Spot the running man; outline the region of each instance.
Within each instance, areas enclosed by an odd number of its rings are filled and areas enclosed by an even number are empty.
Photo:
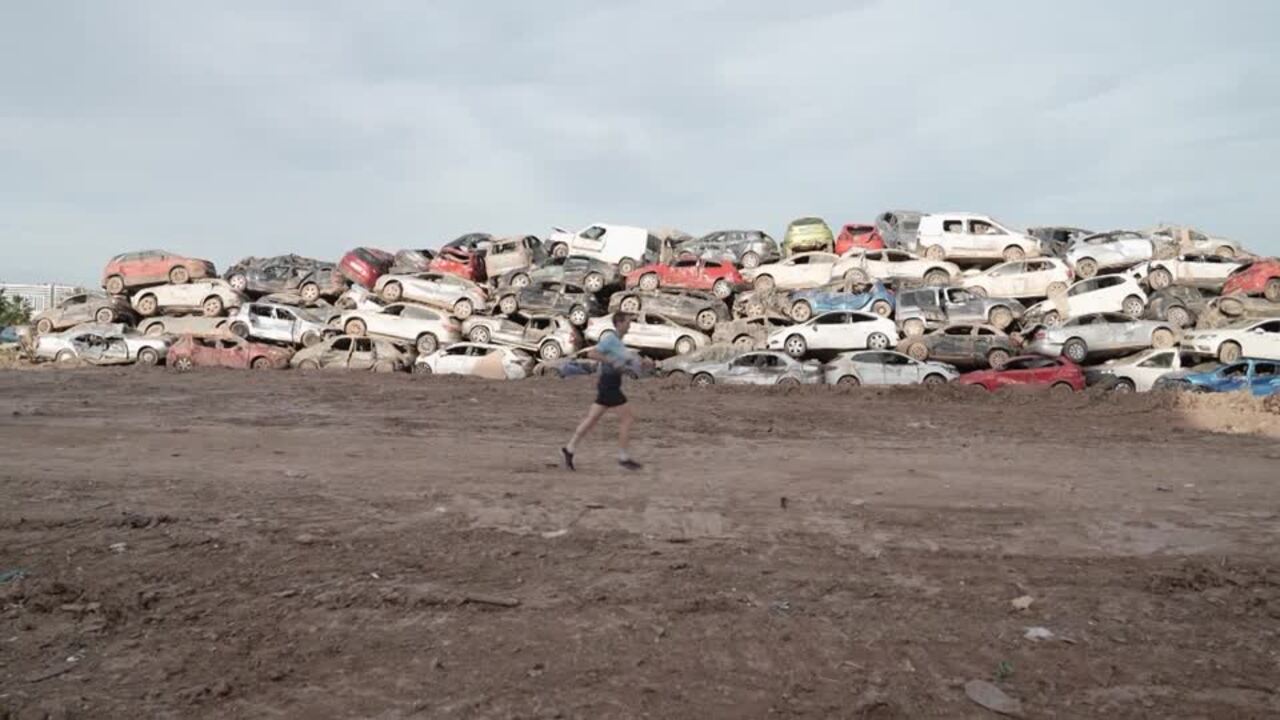
[[[575,470],[574,458],[578,444],[609,409],[617,408],[619,417],[618,460],[620,466],[628,470],[638,470],[643,466],[631,458],[628,451],[630,429],[633,419],[632,413],[621,390],[623,373],[628,370],[638,373],[643,366],[639,358],[622,344],[621,338],[626,335],[631,323],[631,315],[620,312],[614,315],[612,320],[615,333],[607,334],[587,355],[599,362],[597,396],[567,445],[561,449],[564,463],[569,470]]]

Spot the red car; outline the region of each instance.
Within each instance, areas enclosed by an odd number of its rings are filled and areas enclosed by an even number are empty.
[[[361,247],[352,250],[345,254],[341,259],[338,266],[339,272],[350,281],[367,289],[372,289],[379,278],[388,272],[394,262],[394,256],[388,252],[374,248]]]
[[[446,246],[440,250],[430,262],[428,266],[429,271],[451,274],[476,283],[483,283],[486,278],[485,268],[483,258],[480,252],[457,247],[450,247]]]
[[[121,295],[129,288],[167,283],[184,284],[193,279],[216,278],[217,274],[213,263],[207,260],[191,258],[160,250],[150,250],[120,254],[112,258],[105,267],[102,276],[102,287],[111,295]]]
[[[257,343],[249,342],[234,336],[195,337],[189,334],[184,336],[169,348],[166,360],[168,366],[179,372],[187,372],[196,367],[219,367],[241,369],[287,369],[294,350]]]
[[[991,392],[1007,386],[1036,386],[1083,391],[1085,387],[1085,377],[1080,367],[1064,357],[1047,357],[1035,355],[1014,357],[1008,361],[999,369],[982,370],[964,374],[957,378],[956,383],[967,385],[980,385]]]
[[[872,224],[845,224],[836,239],[834,249],[836,254],[841,255],[855,248],[870,250],[884,249],[885,245],[878,229]]]
[[[626,288],[637,287],[643,290],[652,291],[662,287],[668,287],[710,291],[721,299],[729,297],[737,289],[745,288],[749,285],[732,262],[725,260],[709,261],[686,255],[669,264],[655,263],[641,267],[625,276]]]
[[[1269,301],[1280,302],[1280,259],[1272,258],[1259,260],[1239,267],[1228,276],[1222,291],[1223,296],[1234,294],[1255,295],[1262,295]]]

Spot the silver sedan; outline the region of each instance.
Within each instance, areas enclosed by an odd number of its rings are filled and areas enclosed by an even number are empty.
[[[157,365],[165,358],[171,340],[167,338],[151,337],[114,330],[109,326],[83,326],[60,333],[39,336],[32,352],[37,359],[53,360],[61,363],[82,362],[93,365],[115,365],[128,364]]]
[[[711,360],[700,363],[693,363],[668,373],[669,376],[688,375],[695,386],[705,386],[717,384],[736,385],[786,385],[819,384],[823,382],[823,367],[815,361],[798,361],[780,351],[754,351],[724,360]]]
[[[1179,339],[1179,331],[1172,323],[1150,320],[1136,320],[1122,313],[1094,313],[1071,318],[1058,327],[1042,326],[1035,331],[1026,349],[1031,352],[1052,357],[1061,355],[1078,364],[1094,355],[1126,353],[1151,347],[1164,348],[1173,346]]]
[[[899,352],[867,350],[840,354],[824,366],[825,380],[828,384],[849,385],[905,385],[910,384],[941,385],[960,376],[958,369],[946,363],[919,361]]]

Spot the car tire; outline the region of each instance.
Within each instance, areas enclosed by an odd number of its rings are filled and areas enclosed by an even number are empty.
[[[797,334],[791,334],[784,342],[784,348],[788,355],[796,359],[803,357],[808,350],[807,343],[801,335]]]
[[[712,293],[718,298],[722,300],[728,299],[733,293],[733,285],[724,279],[719,279],[714,282],[712,288]]]
[[[552,361],[563,357],[564,351],[558,341],[550,340],[543,343],[539,348],[538,353],[540,358],[544,361]]]
[[[1056,311],[1050,311],[1043,314],[1042,321],[1046,326],[1053,327],[1060,327],[1063,321],[1060,314]]]
[[[844,375],[837,380],[836,384],[844,386],[857,386],[861,385],[861,381],[856,376],[850,375]]]
[[[1063,346],[1061,354],[1076,364],[1082,364],[1088,357],[1088,347],[1084,340],[1080,338],[1070,338]]]
[[[308,371],[320,370],[320,365],[318,361],[313,359],[307,359],[299,362],[297,366],[297,370]]]
[[[514,288],[521,289],[528,287],[531,282],[531,280],[528,274],[522,272],[518,272],[510,278],[509,285]]]
[[[1122,311],[1130,317],[1136,319],[1141,317],[1145,309],[1145,304],[1139,296],[1132,295],[1125,298],[1122,304]]]
[[[988,297],[988,292],[985,287],[978,285],[968,286],[965,289],[969,291],[969,293],[977,297],[982,298]]]
[[[159,353],[153,348],[143,348],[138,351],[137,358],[137,363],[146,366],[154,366],[158,364],[160,359]]]
[[[570,310],[569,317],[570,323],[576,326],[581,327],[585,326],[589,320],[588,313],[585,307],[581,306],[575,306]]]
[[[567,257],[569,253],[568,245],[563,243],[556,243],[551,248],[550,253],[552,258],[559,259]]]
[[[416,339],[415,346],[419,355],[428,355],[436,351],[439,346],[439,342],[436,336],[431,333],[424,333]]]
[[[506,315],[510,315],[516,312],[519,306],[516,296],[510,294],[502,296],[499,300],[498,307],[501,314]]]
[[[229,329],[231,333],[242,339],[247,339],[250,334],[250,327],[244,323],[236,322],[231,325]]]
[[[100,308],[95,314],[95,321],[101,324],[111,324],[116,318],[116,314],[114,310],[110,308]]]
[[[1174,332],[1166,328],[1158,328],[1152,332],[1151,341],[1152,347],[1159,349],[1170,348],[1175,344],[1176,338]]]
[[[398,302],[401,298],[403,294],[403,288],[401,283],[392,281],[385,284],[379,294],[382,299],[385,303],[391,303]]]
[[[911,337],[915,337],[923,335],[925,331],[925,323],[921,320],[917,318],[911,318],[903,322],[903,330],[904,334]]]
[[[194,362],[189,356],[181,356],[172,363],[173,370],[180,373],[190,372],[194,367]]]
[[[1008,362],[1011,357],[1009,352],[999,347],[988,352],[986,356],[986,360],[990,368],[994,369],[998,369],[1004,366]]]
[[[776,285],[773,277],[769,275],[758,275],[753,282],[753,288],[756,292],[765,293],[772,291]]]
[[[639,278],[638,285],[642,291],[652,292],[657,290],[660,285],[660,277],[655,273],[647,273]]]
[[[1060,281],[1056,281],[1049,284],[1046,289],[1046,297],[1054,297],[1066,292],[1069,286],[1065,283]]]
[[[750,351],[755,349],[755,341],[751,336],[743,334],[734,338],[732,342],[732,346],[739,351]]]
[[[888,301],[882,300],[877,300],[871,304],[871,311],[875,314],[881,317],[887,318],[891,316],[893,309],[892,305]]]
[[[941,246],[936,244],[927,246],[924,248],[923,257],[930,260],[939,261],[946,259],[946,250]]]
[[[718,314],[712,309],[704,309],[695,316],[695,325],[701,330],[709,333],[714,329],[719,320]]]
[[[382,360],[384,361],[379,361],[373,366],[372,371],[379,374],[384,374],[395,373],[396,367],[394,363],[388,360]]]
[[[108,294],[113,295],[120,295],[124,293],[125,289],[125,284],[123,278],[118,275],[114,275],[107,278],[104,287]]]
[[[190,272],[184,267],[178,266],[171,269],[168,274],[169,282],[176,285],[187,284],[190,280]]]
[[[144,316],[152,316],[156,314],[158,310],[158,301],[154,295],[145,295],[137,301],[137,308],[140,314]]]
[[[696,348],[696,343],[692,337],[688,336],[682,336],[676,340],[675,346],[674,348],[677,355],[685,355],[693,352]]]
[[[62,350],[57,352],[55,356],[54,361],[59,364],[68,364],[75,361],[77,358],[75,353],[70,350]]]
[[[1226,259],[1234,259],[1236,256],[1236,250],[1230,246],[1223,245],[1219,247],[1215,250],[1215,254],[1220,257]]]
[[[1009,308],[1004,306],[996,306],[989,311],[988,318],[990,324],[998,329],[1003,330],[1010,326],[1014,319],[1013,311]]]
[[[266,370],[272,368],[272,363],[270,359],[262,355],[261,357],[253,358],[250,364],[250,368],[254,370]]]
[[[415,362],[411,370],[411,374],[422,375],[432,375],[433,371],[429,365],[419,362]]]
[[[38,335],[45,335],[51,333],[54,328],[52,320],[46,318],[42,318],[35,324],[35,330]]]
[[[344,327],[344,334],[351,336],[360,337],[364,336],[367,330],[367,326],[365,322],[357,318],[353,318],[346,323]]]
[[[742,255],[740,263],[742,268],[753,268],[758,267],[761,263],[761,259],[759,255],[753,251],[748,251]]]
[[[639,298],[635,296],[626,296],[619,302],[619,310],[625,313],[634,314],[640,312],[642,304]]]
[[[218,317],[222,315],[225,309],[225,305],[223,301],[220,297],[214,296],[206,299],[202,304],[202,314],[206,317]]]
[[[151,337],[159,337],[164,335],[166,328],[162,322],[156,322],[147,326],[144,335]]]
[[[801,382],[797,378],[791,377],[783,377],[778,381],[777,385],[785,387],[791,387],[800,386]]]
[[[928,359],[930,351],[926,343],[917,341],[910,344],[906,349],[906,354],[913,359],[922,362]]]
[[[1172,324],[1179,328],[1185,328],[1190,326],[1193,321],[1191,316],[1188,310],[1181,306],[1174,306],[1167,309],[1165,319]]]
[[[790,314],[793,321],[798,323],[802,323],[808,320],[812,317],[813,313],[812,307],[809,302],[803,300],[799,300],[794,303],[790,309]]]
[[[1133,382],[1133,381],[1127,378],[1118,378],[1113,383],[1110,388],[1112,392],[1120,394],[1129,394],[1136,391],[1136,387]]]
[[[1075,389],[1069,382],[1060,381],[1052,384],[1050,387],[1051,392],[1067,394],[1074,393]]]
[[[242,273],[235,273],[228,277],[227,281],[233,290],[243,293],[247,287],[247,276]]]
[[[322,336],[317,331],[305,331],[300,339],[301,343],[304,348],[311,348],[323,340]]]
[[[1270,278],[1264,287],[1264,296],[1268,301],[1280,303],[1280,278]]]
[[[1026,253],[1022,247],[1015,245],[1005,247],[1002,253],[1003,262],[1015,262],[1025,259]]]
[[[622,258],[618,263],[616,267],[619,274],[624,276],[633,272],[636,270],[637,264],[635,260],[631,258]]]
[[[474,314],[475,308],[474,304],[470,299],[464,298],[457,301],[453,307],[453,315],[459,319],[465,319],[470,317]]]
[[[315,282],[309,282],[302,285],[299,293],[304,302],[309,304],[314,303],[320,298],[320,288]]]
[[[867,339],[867,345],[868,349],[877,350],[884,350],[889,348],[891,342],[889,337],[883,333],[879,332],[872,332]]]
[[[584,277],[583,286],[587,291],[594,293],[600,293],[604,288],[606,283],[603,275],[598,272],[591,272]]]
[[[710,386],[715,384],[714,377],[707,373],[703,372],[693,376],[691,383],[693,386],[702,387]]]
[[[1242,347],[1236,342],[1232,341],[1228,341],[1220,344],[1217,355],[1219,361],[1223,363],[1232,363],[1238,361],[1242,354]]]
[[[490,343],[491,337],[490,329],[482,325],[476,325],[468,334],[468,341],[485,344]]]
[[[921,384],[925,386],[934,386],[943,385],[947,383],[946,377],[937,373],[930,373],[924,377]]]
[[[947,270],[936,268],[925,273],[923,280],[926,285],[933,286],[944,286],[950,283],[951,277]]]
[[[1154,290],[1164,289],[1173,283],[1172,275],[1166,268],[1157,268],[1148,275],[1147,280],[1148,286]]]
[[[1076,262],[1075,273],[1079,279],[1087,279],[1095,276],[1098,272],[1098,264],[1094,259],[1085,257]]]

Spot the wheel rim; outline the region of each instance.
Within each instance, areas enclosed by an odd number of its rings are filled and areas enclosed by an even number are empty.
[[[311,332],[307,332],[302,337],[302,343],[304,347],[311,347],[318,343],[321,338],[317,333]]]
[[[621,274],[628,274],[636,270],[634,261],[630,261],[629,259],[625,259],[618,264],[618,269]]]
[[[904,325],[904,332],[909,335],[916,336],[923,334],[924,327],[923,322],[914,319],[912,320],[908,320]]]
[[[692,351],[693,342],[686,338],[681,338],[676,345],[676,350],[678,354],[686,354]]]
[[[513,296],[506,296],[500,300],[500,310],[505,314],[511,314],[515,312],[517,308],[517,302]]]
[[[892,310],[890,304],[884,301],[878,301],[873,304],[872,308],[873,312],[881,317],[888,317],[891,313]]]
[[[729,297],[732,293],[732,289],[727,281],[722,280],[716,282],[713,286],[713,294],[722,299]]]
[[[170,274],[170,281],[174,284],[185,284],[189,279],[189,273],[183,268],[174,268]]]
[[[460,318],[467,318],[472,314],[474,309],[470,300],[460,300],[455,306],[455,314]]]
[[[803,355],[807,347],[803,340],[793,336],[786,341],[786,348],[789,354],[796,356]]]
[[[1009,359],[1009,355],[1003,351],[994,351],[988,355],[988,362],[991,367],[999,367],[1004,365]]]
[[[945,384],[945,378],[939,375],[933,374],[925,377],[923,383],[925,385],[938,385]]]
[[[584,286],[591,292],[599,292],[602,288],[603,290],[604,282],[603,276],[594,273],[587,276],[584,282]],[[526,278],[525,282],[527,285],[528,281]]]
[[[698,314],[696,321],[700,329],[705,330],[709,330],[713,329],[718,319],[714,311],[708,310],[704,310]]]
[[[1174,307],[1169,310],[1166,315],[1169,321],[1180,327],[1185,327],[1190,324],[1190,320],[1189,315],[1186,310],[1180,307]]]
[[[732,343],[735,348],[742,350],[751,350],[754,346],[754,342],[751,337],[744,335],[736,337]]]
[[[1012,262],[1021,260],[1025,257],[1025,253],[1020,247],[1011,247],[1006,249],[1003,256],[1005,261]]]
[[[420,354],[429,354],[435,351],[438,344],[434,336],[429,335],[425,335],[419,339],[417,345]]]
[[[248,337],[249,333],[249,328],[245,325],[237,323],[231,327],[231,332],[235,335],[243,339]]]
[[[52,329],[52,321],[45,319],[41,319],[43,320],[37,321],[36,330],[38,334],[48,334]]]
[[[837,382],[838,385],[858,385],[860,382],[856,377],[850,376],[842,376]]]
[[[882,350],[888,347],[889,343],[889,339],[886,335],[879,333],[874,333],[869,337],[868,344],[871,349]]]
[[[1140,300],[1131,297],[1126,299],[1124,305],[1125,312],[1130,316],[1136,318],[1141,315],[1144,307],[1142,302]]]
[[[307,284],[302,289],[302,296],[305,301],[310,302],[314,302],[319,296],[319,287],[313,284]]]
[[[576,325],[584,325],[587,321],[587,315],[585,310],[579,308],[571,311],[570,318],[571,322]]]
[[[470,335],[470,339],[474,342],[483,343],[488,343],[490,339],[489,331],[485,328],[481,326],[474,329],[473,330]]]
[[[247,278],[241,274],[236,274],[231,277],[228,282],[231,287],[238,292],[243,292],[247,286]]]
[[[1166,287],[1170,283],[1171,279],[1167,272],[1162,270],[1159,270],[1151,274],[1150,281],[1153,288],[1160,289]]]
[[[943,285],[947,283],[949,279],[949,275],[941,271],[932,271],[925,275],[925,279],[926,283],[932,285]]]
[[[693,384],[700,386],[707,386],[713,384],[713,379],[709,376],[704,374],[700,374],[693,378]]]
[[[773,279],[769,276],[760,276],[754,281],[753,286],[757,291],[766,292],[772,289],[774,285]]]
[[[927,248],[925,254],[926,258],[934,260],[942,260],[945,256],[945,252],[941,246],[934,245]]]
[[[100,309],[96,314],[95,318],[99,323],[106,324],[110,323],[114,318],[114,312],[108,309]]]
[[[1173,335],[1170,331],[1163,329],[1158,329],[1153,335],[1153,346],[1159,348],[1165,348],[1170,347],[1173,343]]]
[[[1091,277],[1096,274],[1097,268],[1096,264],[1094,261],[1086,259],[1077,263],[1077,273],[1082,277],[1086,278]]]
[[[157,308],[157,301],[150,296],[139,301],[139,308],[142,313],[146,315],[150,315],[155,313]]]
[[[639,311],[640,307],[640,303],[638,299],[629,296],[620,303],[620,308],[623,312],[634,313]]]
[[[360,336],[364,334],[365,330],[365,326],[363,322],[358,320],[353,320],[346,325],[345,330],[347,335]]]
[[[175,363],[175,369],[182,371],[186,371],[191,369],[193,365],[192,361],[186,357],[181,357]]]
[[[807,302],[801,301],[795,304],[792,309],[792,317],[797,322],[803,322],[809,319],[811,315],[811,308]]]
[[[557,343],[552,342],[543,345],[540,352],[541,357],[545,360],[554,360],[560,358],[563,354],[560,347]]]
[[[1087,354],[1087,349],[1082,343],[1076,342],[1068,344],[1065,350],[1065,354],[1073,361],[1078,363],[1083,361]]]
[[[744,268],[752,268],[757,267],[760,263],[760,259],[758,255],[753,252],[749,252],[744,254],[741,261]]]
[[[1123,394],[1132,393],[1135,389],[1131,383],[1125,380],[1120,380],[1114,387],[1114,391]]]
[[[1224,362],[1234,362],[1239,358],[1241,351],[1239,347],[1233,343],[1227,343],[1222,348],[1220,352],[1221,360]]]
[[[517,288],[523,288],[528,286],[530,282],[528,275],[520,274],[513,278],[512,285]]]
[[[1044,317],[1045,324],[1052,327],[1056,327],[1061,325],[1061,316],[1056,312],[1049,312]]]
[[[154,350],[144,349],[139,352],[138,357],[139,362],[148,365],[154,365],[158,360],[158,355]]]
[[[1001,330],[1011,324],[1013,318],[1011,311],[1005,308],[997,308],[992,311],[990,318],[990,323]]]
[[[117,276],[110,277],[106,284],[106,288],[109,294],[116,295],[123,293],[124,287],[123,279]]]
[[[652,291],[658,288],[659,282],[658,276],[651,274],[642,277],[639,284],[640,284],[641,289],[648,291]]]
[[[928,355],[928,347],[921,343],[918,343],[911,345],[908,351],[909,356],[916,360],[922,361],[926,359]]]
[[[207,316],[211,317],[215,317],[222,313],[223,307],[221,301],[217,300],[208,300],[204,306],[204,311]]]

